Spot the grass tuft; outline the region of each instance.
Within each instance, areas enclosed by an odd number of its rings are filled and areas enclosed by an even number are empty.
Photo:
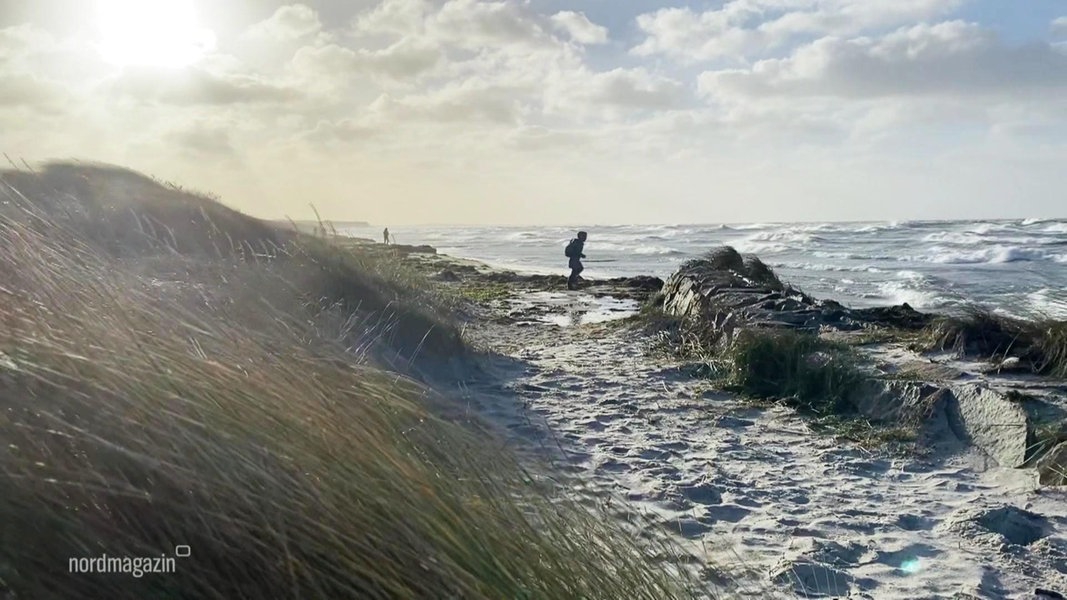
[[[446,309],[409,274],[385,259],[299,238],[264,256],[149,244],[111,246],[98,238],[96,207],[108,200],[63,196],[63,210],[86,210],[77,220],[55,215],[57,202],[35,196],[53,188],[37,180],[29,195],[10,184],[0,191],[0,363],[0,591],[18,598],[542,598],[691,598],[688,580],[650,562],[648,542],[669,553],[665,541],[638,542],[600,510],[579,506],[542,475],[525,470],[499,440],[474,424],[447,416],[448,402],[397,369],[384,369],[374,353],[445,358],[462,349]],[[177,559],[175,573],[139,577],[70,574],[69,558],[174,556],[175,545],[189,545],[193,555]],[[161,214],[184,214],[185,192],[171,195],[148,187]],[[179,221],[165,225],[180,237]],[[251,219],[246,231],[260,231]]]
[[[786,330],[769,330],[747,329],[739,332],[730,346],[721,354],[721,358],[728,366],[725,378],[727,385],[755,398],[784,398],[797,407],[819,414],[841,414],[850,412],[853,407],[849,401],[849,395],[862,377],[856,366],[854,358],[846,346],[825,341],[811,333]]]
[[[918,347],[923,350],[951,350],[962,356],[974,357],[992,361],[1001,361],[1009,357],[1017,357],[1032,373],[1067,379],[1067,321],[1048,319],[1029,321],[999,315],[985,309],[973,308],[961,314],[942,317],[934,321],[922,334]]]

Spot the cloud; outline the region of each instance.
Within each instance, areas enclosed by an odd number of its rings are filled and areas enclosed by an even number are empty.
[[[164,136],[188,154],[194,157],[218,157],[235,158],[237,154],[231,140],[230,134],[227,129],[220,126],[201,123],[196,123],[186,128],[174,130]]]
[[[1060,17],[1052,21],[1050,28],[1054,35],[1067,37],[1067,16]]]
[[[826,37],[797,49],[789,58],[761,60],[748,69],[709,71],[699,75],[699,90],[706,96],[736,96],[758,98],[770,95],[864,98],[927,95],[989,95],[1024,98],[1036,92],[1067,89],[1067,55],[1046,44],[1033,44],[1017,47],[1005,46],[993,32],[972,23],[954,21],[932,25],[921,25],[897,30],[879,38],[864,37],[851,39]]]
[[[451,0],[444,4],[433,20],[432,25],[434,34],[461,46],[478,48],[497,43],[522,44],[550,44],[552,39],[538,19],[524,7],[516,2],[505,1],[495,2],[488,2],[476,0]]]
[[[45,110],[53,110],[61,104],[60,100],[63,96],[63,90],[57,85],[43,81],[33,75],[21,73],[0,73],[0,108],[9,107],[28,107]]]
[[[318,46],[307,46],[298,50],[292,61],[292,67],[299,73],[346,77],[359,73],[366,73],[398,79],[405,79],[414,77],[433,68],[442,58],[440,49],[417,39],[405,38],[382,50],[352,49],[336,44],[329,44]]]
[[[334,146],[339,145],[350,145],[380,138],[386,131],[382,128],[364,122],[358,119],[347,118],[335,121],[319,120],[314,127],[302,134],[302,138],[314,145]]]
[[[592,73],[583,70],[553,83],[546,91],[546,109],[555,114],[573,118],[578,117],[585,119],[596,116],[619,118],[633,111],[651,111],[678,107],[685,103],[689,95],[684,85],[674,79],[652,74],[643,68],[628,69],[618,68],[608,72]]]
[[[423,33],[425,22],[434,8],[427,0],[384,0],[374,8],[360,15],[356,20],[354,30],[360,33],[369,34],[390,34],[404,36]]]
[[[962,0],[733,0],[714,10],[696,12],[689,8],[668,8],[640,15],[637,19],[638,26],[647,37],[631,51],[638,56],[666,55],[684,62],[705,61],[725,58],[743,60],[784,46],[801,36],[846,36],[925,20],[952,12],[962,4]]]
[[[411,94],[397,98],[384,93],[368,108],[374,120],[387,122],[404,121],[415,119],[446,124],[458,122],[508,124],[517,124],[523,111],[521,100],[529,90],[498,84],[494,82],[474,78],[448,85],[425,94]]]
[[[151,69],[134,69],[126,70],[108,86],[115,92],[140,100],[177,105],[221,105],[255,103],[277,103],[295,101],[304,96],[299,90],[269,81],[263,78],[247,74],[234,73],[218,74],[195,68],[189,68],[181,71],[162,71]]]
[[[307,5],[299,4],[290,4],[278,8],[272,16],[265,20],[250,26],[243,35],[246,39],[263,42],[282,42],[298,40],[312,36],[322,31],[322,24],[316,11]]]
[[[483,0],[449,0],[435,5],[423,0],[384,0],[380,5],[356,18],[354,31],[357,36],[376,38],[386,35],[403,38],[417,38],[426,42],[475,51],[487,50],[493,47],[540,47],[551,46],[559,42],[550,32],[557,27],[550,19],[533,11],[526,4],[510,0],[493,1]]]
[[[28,24],[0,29],[0,108],[28,108],[50,113],[61,109],[67,95],[67,90],[49,76],[55,58],[65,50],[58,40],[45,31]]]
[[[550,18],[556,29],[565,33],[580,44],[588,45],[608,43],[608,30],[604,27],[591,22],[584,13],[569,11],[563,11],[555,14]]]

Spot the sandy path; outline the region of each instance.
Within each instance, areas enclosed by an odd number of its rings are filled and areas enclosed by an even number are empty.
[[[923,460],[878,456],[812,431],[804,420],[786,408],[754,409],[731,395],[707,391],[707,385],[650,356],[641,333],[616,327],[484,324],[478,334],[498,352],[517,360],[499,373],[516,403],[495,403],[488,414],[522,441],[563,449],[568,458],[560,464],[584,488],[581,493],[621,503],[620,514],[638,512],[652,516],[703,563],[750,573],[738,586],[750,597],[768,597],[780,589],[801,597],[832,596],[862,598],[1033,598],[1035,586],[1067,592],[1067,493],[1036,490],[1027,471],[984,470],[985,462],[970,454]],[[1033,520],[1012,512],[994,512],[1003,505],[1024,508],[1040,516]],[[990,531],[1005,521],[1015,544]]]

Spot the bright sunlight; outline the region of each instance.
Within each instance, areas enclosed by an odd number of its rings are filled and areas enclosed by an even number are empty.
[[[98,0],[98,21],[101,37],[100,49],[104,59],[113,64],[121,66],[134,65],[167,67],[182,67],[193,63],[215,48],[215,37],[213,32],[198,25],[193,0]]]

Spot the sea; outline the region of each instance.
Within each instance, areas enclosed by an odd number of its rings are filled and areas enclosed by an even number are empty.
[[[640,275],[669,276],[683,263],[724,244],[758,256],[784,279],[817,298],[831,298],[854,307],[907,303],[918,310],[949,311],[975,306],[1016,317],[1067,319],[1067,218],[984,221],[914,221],[850,223],[757,223],[749,224],[588,226],[584,277],[597,278]],[[563,249],[576,232],[575,228],[503,226],[425,226],[390,229],[398,244],[429,244],[446,255],[477,260],[521,273],[568,273]],[[381,240],[379,227],[352,227],[343,230],[344,234]]]

